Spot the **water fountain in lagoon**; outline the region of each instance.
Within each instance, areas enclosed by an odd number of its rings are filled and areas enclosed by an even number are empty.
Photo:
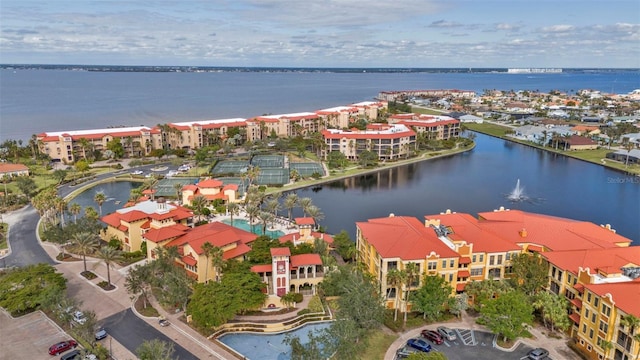
[[[524,193],[524,188],[520,186],[520,179],[517,179],[516,185],[515,187],[507,197],[509,201],[517,202],[522,201],[527,199],[527,197]]]

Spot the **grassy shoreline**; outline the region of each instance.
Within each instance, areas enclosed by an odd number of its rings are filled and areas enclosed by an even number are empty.
[[[464,124],[469,130],[523,145],[550,152],[554,154],[565,156],[598,165],[630,175],[640,176],[640,166],[636,165],[625,166],[625,164],[606,158],[606,153],[612,152],[613,150],[601,148],[590,150],[566,151],[536,144],[529,141],[520,140],[506,136],[506,132],[513,129],[509,127],[491,123],[484,123],[480,124],[472,123]]]

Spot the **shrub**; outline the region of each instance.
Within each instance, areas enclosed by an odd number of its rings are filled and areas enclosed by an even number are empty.
[[[97,276],[96,274],[90,271],[84,271],[80,274],[84,277],[89,280],[92,280],[96,278]]]
[[[324,310],[323,305],[319,297],[316,295],[317,296],[313,296],[309,303],[308,308],[309,312],[323,312]]]
[[[301,303],[303,300],[303,294],[299,293],[294,293],[293,300],[297,303]]]
[[[121,243],[117,238],[113,238],[108,242],[108,246],[118,250],[121,250]]]

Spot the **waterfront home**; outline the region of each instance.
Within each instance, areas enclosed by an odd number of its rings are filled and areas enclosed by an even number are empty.
[[[360,109],[354,106],[339,106],[330,108],[315,111],[320,116],[322,120],[325,125],[324,128],[347,128],[350,123],[356,120],[360,112]]]
[[[0,179],[17,177],[20,176],[29,176],[29,169],[26,165],[20,164],[0,163]]]
[[[483,123],[484,121],[484,119],[480,117],[474,115],[468,114],[467,114],[460,116],[458,119],[463,123]]]
[[[443,140],[447,140],[452,138],[459,137],[460,129],[460,120],[454,118],[449,116],[408,113],[409,114],[396,114],[389,116],[388,121],[389,124],[402,124],[412,129],[417,133],[423,133],[427,135],[429,139]]]
[[[416,133],[405,125],[399,124],[369,124],[365,130],[351,130],[327,129],[322,132],[326,147],[322,149],[322,156],[326,160],[329,153],[333,151],[338,151],[344,154],[347,159],[356,160],[363,151],[372,151],[377,155],[379,160],[395,160],[408,157],[410,153],[416,149]]]
[[[550,132],[548,128],[544,126],[536,125],[525,125],[515,128],[513,134],[506,135],[520,140],[530,141],[539,144],[548,143],[550,136],[548,133],[545,140],[545,134]]]
[[[612,152],[606,154],[606,158],[621,162],[627,164],[640,164],[640,149],[633,149],[629,151],[625,150],[619,150]]]
[[[157,198],[157,200],[146,200],[118,210],[100,218],[107,226],[100,235],[103,240],[108,242],[114,239],[120,241],[122,249],[127,252],[140,251],[144,236],[155,241],[160,241],[179,236],[193,226],[193,212],[187,208],[166,202],[165,198]],[[151,251],[150,247],[146,248]]]
[[[592,150],[598,148],[598,143],[591,139],[583,136],[575,135],[570,136],[559,139],[559,147],[563,148],[565,151],[584,150]]]
[[[621,136],[622,140],[623,144],[626,140],[627,141],[633,144],[636,148],[640,148],[640,132],[636,133],[628,133]]]
[[[273,135],[280,137],[291,137],[320,131],[322,120],[318,114],[314,112],[302,112],[295,113],[272,115],[263,115],[247,119],[247,140],[252,141],[259,140],[263,140]]]

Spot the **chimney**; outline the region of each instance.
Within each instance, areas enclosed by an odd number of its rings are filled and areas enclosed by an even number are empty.
[[[527,230],[524,228],[519,231],[519,235],[523,238],[526,238],[527,236]]]

